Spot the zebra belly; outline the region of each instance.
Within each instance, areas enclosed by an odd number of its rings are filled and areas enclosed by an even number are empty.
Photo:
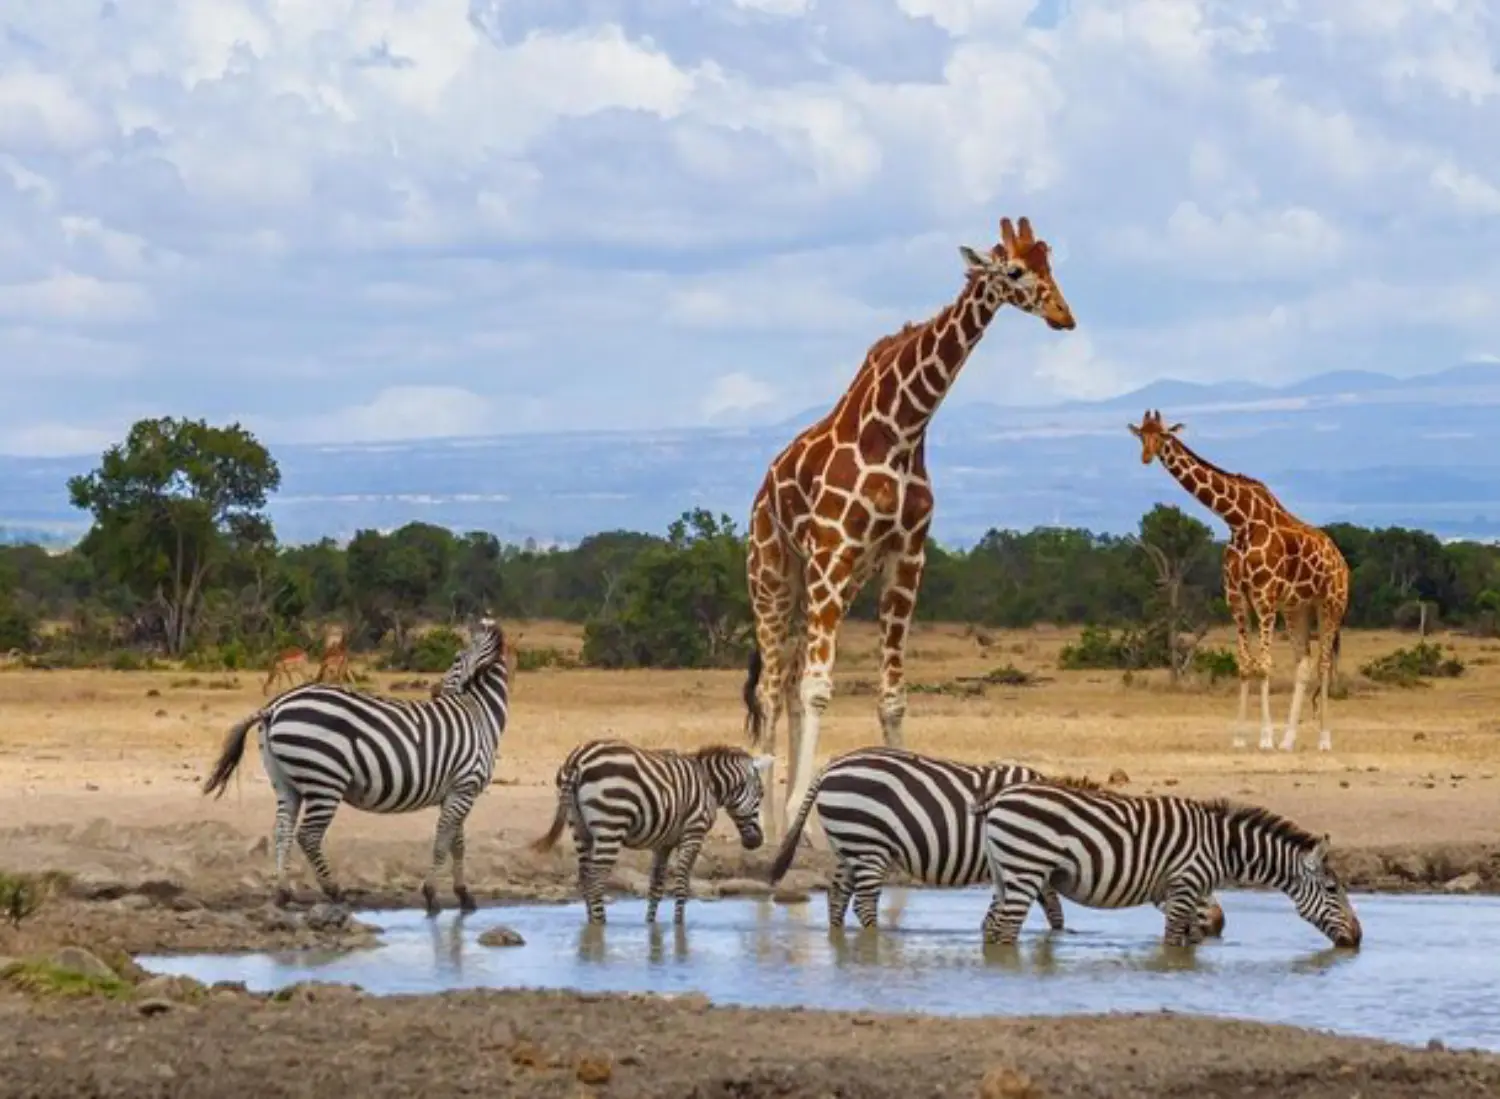
[[[867,797],[843,795],[842,790],[824,788],[817,803],[820,821],[832,852],[842,864],[878,862],[900,869],[919,884],[941,887],[961,887],[989,881],[981,830],[962,819],[957,827],[940,819],[901,820]]]

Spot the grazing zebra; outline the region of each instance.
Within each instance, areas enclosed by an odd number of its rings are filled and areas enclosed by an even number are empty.
[[[989,880],[982,823],[972,811],[974,803],[1013,783],[1043,777],[1030,767],[1001,763],[973,765],[888,747],[865,747],[834,758],[815,777],[779,849],[768,878],[773,885],[783,877],[793,862],[807,818],[815,806],[837,864],[827,890],[829,928],[843,928],[851,897],[857,919],[863,928],[875,928],[881,890],[891,868],[899,868],[920,884],[942,887],[966,887]],[[1057,894],[1044,884],[1040,896],[1051,930],[1063,931],[1064,917]],[[1220,935],[1224,925],[1223,909],[1209,897],[1200,916],[1205,935]]]
[[[1358,948],[1363,932],[1340,880],[1327,863],[1329,841],[1264,808],[1182,797],[1135,796],[1098,789],[1078,789],[1043,780],[1016,783],[979,800],[971,811],[987,817],[987,855],[996,894],[983,924],[986,941],[1013,944],[1033,900],[1047,887],[1078,904],[1099,908],[1123,908],[1151,902],[1166,913],[1165,943],[1186,946],[1202,938],[1192,918],[1212,890],[1232,883],[1279,888],[1292,899],[1298,913],[1339,947]]]
[[[566,824],[571,824],[578,861],[579,889],[586,903],[589,923],[605,923],[604,886],[622,848],[653,851],[646,920],[654,923],[672,853],[678,854],[674,885],[676,924],[684,922],[692,867],[721,806],[738,829],[743,847],[753,851],[764,842],[760,818],[763,793],[762,776],[774,757],[754,757],[739,747],[708,746],[686,754],[670,750],[646,750],[619,740],[596,740],[575,747],[556,772],[558,807],[549,832],[532,843],[532,850],[543,852],[553,848]]]
[[[509,675],[502,629],[486,617],[428,700],[408,701],[375,696],[332,685],[308,683],[289,690],[232,728],[202,792],[222,795],[242,759],[250,728],[262,725],[261,756],[277,800],[275,833],[278,906],[291,900],[286,864],[293,836],[311,864],[323,892],[334,902],[343,899],[322,851],[323,840],[341,801],[375,814],[408,812],[440,805],[431,865],[421,888],[429,915],[439,911],[434,880],[445,858],[451,854],[454,892],[464,913],[477,907],[464,879],[464,823],[476,800],[490,783],[509,704]]]

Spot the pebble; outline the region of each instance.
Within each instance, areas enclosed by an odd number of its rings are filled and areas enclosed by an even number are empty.
[[[479,935],[477,940],[480,945],[488,947],[508,947],[525,945],[525,939],[514,929],[501,925],[488,928]]]
[[[1446,882],[1442,887],[1445,892],[1452,893],[1471,893],[1477,890],[1482,883],[1481,875],[1471,871],[1457,876]]]
[[[137,1006],[138,1013],[146,1017],[152,1017],[167,1013],[175,1006],[172,1001],[162,998],[150,998],[140,1001]]]

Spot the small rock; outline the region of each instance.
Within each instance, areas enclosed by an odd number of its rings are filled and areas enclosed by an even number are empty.
[[[23,964],[21,959],[8,956],[0,955],[0,978],[6,977],[13,969],[18,968]]]
[[[865,1027],[872,1026],[876,1020],[871,1016],[865,1015],[861,1015],[853,1018],[851,1022],[853,1026],[860,1027]]]
[[[807,903],[810,899],[810,894],[807,890],[784,887],[775,890],[772,895],[772,903],[787,905]]]
[[[1350,782],[1347,780],[1341,780],[1338,784],[1340,788],[1345,789],[1350,788]]]
[[[613,1072],[613,1062],[607,1053],[602,1055],[585,1055],[578,1060],[575,1070],[576,1079],[587,1085],[601,1085],[610,1082]]]
[[[1480,887],[1482,880],[1479,874],[1471,871],[1457,876],[1446,882],[1442,887],[1445,892],[1452,893],[1472,893]]]
[[[697,1011],[707,1011],[711,1006],[711,1002],[707,996],[698,992],[675,994],[665,994],[660,998]]]
[[[144,981],[137,986],[137,994],[144,997],[182,1002],[198,998],[205,994],[205,986],[192,978],[176,975],[157,975]]]
[[[154,903],[150,898],[133,892],[108,903],[118,910],[135,911],[151,907]]]
[[[1108,775],[1107,784],[1111,786],[1125,785],[1130,782],[1130,778],[1127,772],[1120,768],[1116,768]]]
[[[331,932],[345,930],[351,922],[351,915],[348,909],[340,905],[325,902],[314,905],[306,914],[303,921],[308,929],[317,932]]]
[[[545,1053],[536,1043],[526,1040],[520,1040],[510,1049],[510,1059],[512,1064],[523,1067],[535,1068],[545,1065],[547,1059]]]
[[[118,975],[113,969],[91,952],[80,947],[68,946],[57,951],[52,957],[51,962],[55,967],[92,978],[105,980],[118,979]]]
[[[1173,787],[1179,785],[1179,780],[1175,778],[1167,778],[1163,780],[1162,785],[1166,787]]]
[[[1423,732],[1417,732],[1413,734],[1412,739],[1415,742],[1425,741],[1428,735]]]
[[[520,946],[526,944],[524,939],[516,930],[500,925],[486,929],[478,937],[478,943],[483,946],[490,947],[507,947]]]
[[[137,1005],[137,1011],[142,1015],[148,1017],[158,1016],[172,1010],[174,1006],[173,1002],[164,998],[154,997],[140,1001]]]
[[[750,896],[767,896],[773,894],[773,888],[766,883],[747,878],[731,878],[718,883],[718,892],[720,897]]]
[[[363,998],[364,990],[357,984],[313,981],[303,981],[283,988],[274,995],[273,999],[279,1002],[335,1002]]]
[[[193,912],[201,910],[205,907],[202,902],[190,896],[182,895],[173,898],[169,907],[178,912]]]

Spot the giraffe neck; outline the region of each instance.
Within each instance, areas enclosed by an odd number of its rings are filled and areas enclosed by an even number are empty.
[[[1256,483],[1247,478],[1224,471],[1199,458],[1192,450],[1175,437],[1167,436],[1158,453],[1164,467],[1194,497],[1225,520],[1232,530],[1237,530],[1249,522],[1252,516],[1265,510],[1261,496],[1256,491]]]
[[[930,421],[997,312],[1006,302],[1002,292],[987,279],[971,278],[955,300],[927,322],[913,329],[897,348],[873,363],[872,395],[867,415],[884,421],[895,433],[899,442],[912,445],[922,441]]]

